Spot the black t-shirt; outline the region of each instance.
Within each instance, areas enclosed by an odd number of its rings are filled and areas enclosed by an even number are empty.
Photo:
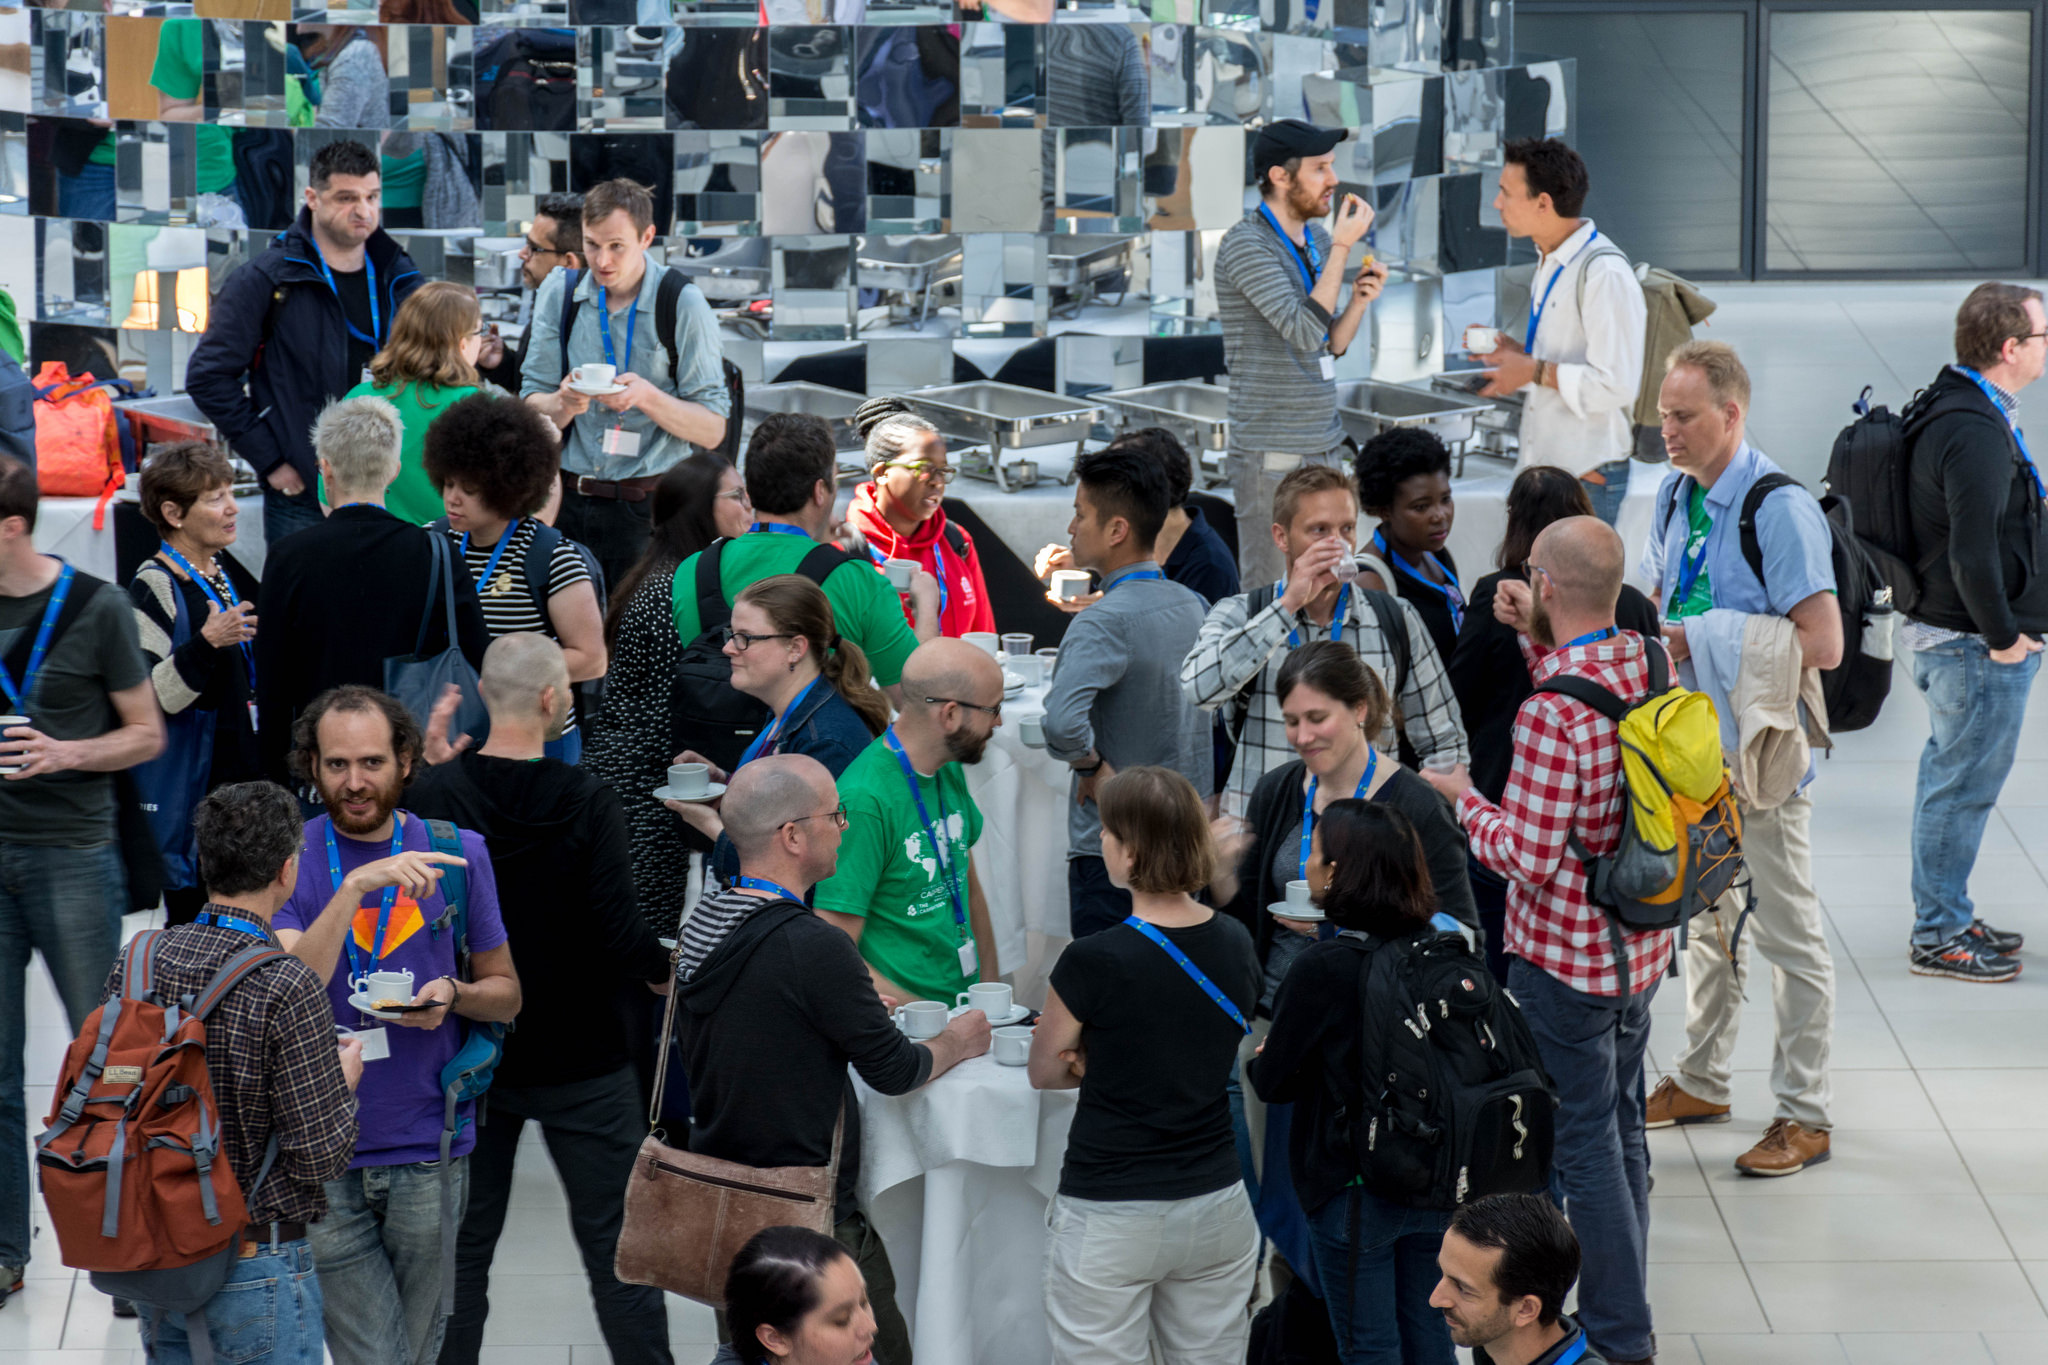
[[[357,338],[356,332],[367,338],[376,334],[372,324],[371,301],[367,270],[359,269],[352,272],[335,270],[333,274],[339,298],[346,318],[352,329],[349,339],[348,361],[350,387],[354,386],[378,348]],[[388,325],[389,319],[379,319]]]
[[[1209,1194],[1241,1179],[1225,1086],[1244,1032],[1162,948],[1137,930],[1122,924],[1070,944],[1052,969],[1051,985],[1082,1025],[1087,1067],[1070,1133],[1059,1191],[1070,1197],[1100,1200],[1169,1200]],[[1249,935],[1237,921],[1217,913],[1200,925],[1161,930],[1249,1019],[1260,991],[1260,968]]]

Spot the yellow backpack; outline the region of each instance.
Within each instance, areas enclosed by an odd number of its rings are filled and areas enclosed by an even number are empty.
[[[1734,885],[1742,870],[1740,815],[1723,755],[1717,711],[1707,694],[1671,685],[1665,651],[1652,641],[1644,642],[1651,683],[1642,702],[1631,704],[1591,679],[1568,675],[1551,678],[1536,690],[1574,697],[1617,724],[1626,794],[1622,838],[1613,854],[1590,857],[1574,835],[1568,847],[1586,866],[1591,901],[1606,912],[1622,995],[1630,994],[1624,933],[1678,929],[1682,950],[1691,918],[1707,910]]]

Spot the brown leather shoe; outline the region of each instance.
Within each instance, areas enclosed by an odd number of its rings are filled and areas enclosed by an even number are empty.
[[[1830,1134],[1826,1131],[1806,1129],[1792,1120],[1780,1118],[1773,1121],[1760,1141],[1733,1163],[1741,1174],[1753,1176],[1782,1176],[1792,1174],[1830,1158]]]
[[[1731,1117],[1730,1106],[1710,1104],[1684,1091],[1673,1078],[1667,1076],[1661,1080],[1646,1101],[1646,1127],[1652,1129],[1680,1125],[1729,1122]]]

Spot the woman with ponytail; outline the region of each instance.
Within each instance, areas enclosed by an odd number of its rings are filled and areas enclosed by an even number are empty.
[[[948,464],[945,443],[935,426],[895,396],[870,399],[855,412],[855,424],[865,443],[872,479],[856,489],[847,514],[847,526],[859,532],[868,554],[878,567],[891,558],[913,560],[940,584],[940,634],[956,638],[970,632],[994,632],[997,628],[973,540],[963,528],[948,522],[941,501],[956,469]],[[906,594],[906,617],[914,620]]]
[[[889,725],[888,703],[872,682],[866,657],[857,645],[837,634],[830,602],[816,584],[802,575],[781,573],[752,583],[736,597],[723,651],[731,661],[733,687],[767,705],[773,717],[739,761],[739,766],[767,754],[804,754],[822,763],[835,778]],[[689,824],[718,843],[711,864],[723,881],[738,872],[737,860],[715,804],[671,801],[665,803]],[[686,751],[675,762],[709,762],[693,751]],[[710,764],[713,781],[728,782],[730,774]]]

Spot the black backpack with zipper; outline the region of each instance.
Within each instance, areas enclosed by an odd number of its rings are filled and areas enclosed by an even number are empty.
[[[681,357],[676,340],[680,302],[686,288],[696,288],[684,275],[666,267],[657,288],[656,315],[657,337],[666,352],[671,386],[677,382]],[[721,359],[722,375],[729,405],[724,437],[718,446],[708,448],[738,468],[740,461],[740,440],[745,406],[743,373],[731,359]],[[565,268],[563,301],[558,333],[561,375],[570,374],[569,349],[571,334],[583,302],[575,297],[581,271]]]

